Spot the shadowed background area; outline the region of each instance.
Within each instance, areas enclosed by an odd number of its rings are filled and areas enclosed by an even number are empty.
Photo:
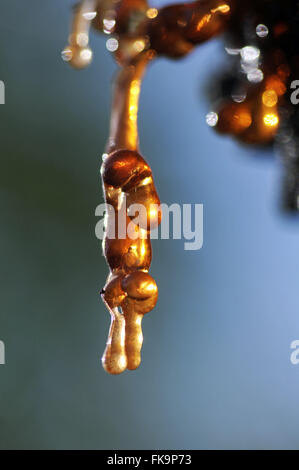
[[[117,69],[105,46],[106,37],[93,34],[94,62],[86,71],[74,71],[62,62],[59,51],[66,45],[72,1],[2,0],[0,10],[0,78],[6,84],[6,104],[0,107],[0,147],[1,151],[0,194],[1,219],[0,266],[1,283],[0,338],[6,345],[6,366],[0,366],[0,449],[196,449],[299,448],[299,367],[290,363],[290,342],[299,338],[298,242],[299,221],[279,213],[280,163],[274,154],[241,147],[230,139],[218,136],[206,126],[204,116],[209,109],[203,86],[218,68],[223,56],[223,45],[217,40],[202,46],[181,62],[158,59],[148,70],[142,92],[139,126],[142,152],[151,164],[161,200],[166,203],[204,203],[204,246],[199,252],[184,251],[183,240],[155,241],[151,272],[157,281],[160,293],[158,305],[144,320],[143,362],[138,370],[115,377],[106,374],[100,364],[109,324],[109,316],[99,298],[108,270],[95,234],[95,208],[102,200],[99,170],[108,130],[111,78]]]

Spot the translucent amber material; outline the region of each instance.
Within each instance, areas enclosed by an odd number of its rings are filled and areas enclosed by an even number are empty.
[[[62,58],[75,68],[81,69],[89,65],[92,59],[92,52],[88,45],[89,43],[89,32],[91,21],[94,15],[94,12],[97,0],[84,0],[74,7],[74,14],[71,33],[69,37],[69,44],[62,52]]]
[[[102,174],[103,182],[116,188],[120,188],[124,191],[128,191],[136,186],[147,177],[151,176],[151,170],[146,162],[137,151],[127,150],[117,150],[110,155],[104,162],[102,166]]]
[[[218,120],[215,127],[219,132],[232,134],[239,140],[247,144],[266,145],[271,142],[276,132],[279,121],[277,108],[278,100],[278,96],[274,89],[269,89],[267,82],[258,86],[249,92],[247,97],[240,104],[233,101],[227,101],[222,104],[218,112]]]
[[[118,374],[123,372],[127,367],[127,358],[125,344],[126,327],[125,323],[125,319],[123,314],[119,312],[117,308],[109,309],[111,314],[111,322],[108,337],[106,348],[102,357],[102,363],[104,368],[108,373],[113,374]]]
[[[224,30],[230,15],[232,1],[227,2],[216,0],[200,0],[200,1],[167,6],[161,9],[158,14],[152,21],[148,22],[147,33],[150,39],[151,46],[157,53],[167,55],[176,58],[183,56],[192,50],[195,44],[199,44],[215,36]]]
[[[174,58],[182,57],[193,50],[195,46],[216,36],[223,31],[232,31],[226,52],[239,60],[238,69],[234,71],[234,85],[240,85],[218,97],[216,110],[207,114],[206,122],[220,132],[233,135],[240,141],[251,144],[267,144],[272,141],[280,123],[278,111],[281,104],[286,104],[285,96],[290,85],[292,67],[299,71],[297,50],[290,55],[283,38],[299,29],[290,24],[297,11],[290,8],[289,17],[280,18],[279,9],[283,2],[271,2],[264,0],[200,0],[192,2],[172,4],[159,9],[148,5],[147,0],[81,0],[75,9],[69,43],[62,53],[63,59],[77,68],[83,68],[91,62],[92,54],[89,44],[90,25],[107,36],[106,46],[120,67],[114,81],[109,137],[101,172],[104,193],[107,206],[106,228],[103,250],[110,271],[101,296],[111,316],[111,323],[106,347],[102,360],[105,371],[116,375],[127,369],[135,369],[140,365],[143,336],[141,327],[143,316],[155,307],[158,297],[158,287],[149,272],[152,256],[150,232],[161,223],[161,207],[150,166],[140,153],[137,120],[141,85],[146,68],[153,59],[162,55]],[[298,157],[294,158],[292,148],[288,146],[289,156],[287,166],[288,199],[292,206],[298,205],[299,171]],[[246,12],[252,8],[254,14],[252,22]],[[264,16],[268,17],[270,23],[264,21]],[[273,39],[275,47],[270,46]]]
[[[128,275],[123,278],[121,284],[122,288],[128,295],[130,297],[137,300],[145,300],[151,298],[156,298],[157,291],[157,286],[154,280],[147,272],[141,271],[136,271]]]

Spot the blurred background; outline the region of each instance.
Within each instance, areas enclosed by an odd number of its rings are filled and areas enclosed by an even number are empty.
[[[100,362],[109,325],[109,316],[99,298],[108,270],[94,231],[97,220],[93,212],[102,199],[99,170],[108,130],[111,80],[117,68],[105,47],[105,37],[93,33],[94,62],[86,71],[77,72],[61,61],[60,52],[67,42],[72,0],[28,1],[2,0],[0,10],[0,78],[6,84],[6,105],[0,106],[1,192],[0,272],[1,280],[0,336],[6,347],[6,366],[0,366],[0,449],[299,449],[299,367],[290,363],[290,343],[299,337],[298,241],[299,220],[279,212],[280,180],[280,163],[272,151],[264,152],[243,147],[229,138],[217,135],[204,123],[209,106],[204,90],[205,84],[218,69],[223,57],[223,45],[219,39],[202,46],[184,60],[158,59],[148,70],[142,92],[139,126],[142,152],[151,164],[161,199],[165,203],[204,203],[204,247],[199,251],[184,251],[184,240],[154,241],[154,256],[151,272],[157,281],[160,293],[158,305],[144,320],[144,343],[142,364],[138,370],[113,377],[105,373]],[[154,7],[167,3],[155,0]]]

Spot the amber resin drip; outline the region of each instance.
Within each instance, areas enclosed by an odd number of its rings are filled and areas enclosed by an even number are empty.
[[[102,299],[110,314],[111,320],[107,343],[102,359],[103,369],[112,374],[119,374],[126,369],[135,370],[140,364],[143,339],[142,326],[143,316],[155,307],[158,296],[158,289],[155,281],[149,273],[152,256],[150,237],[150,231],[158,226],[161,220],[160,202],[154,183],[151,168],[140,154],[137,123],[138,108],[141,83],[147,65],[154,58],[162,54],[176,59],[187,54],[198,44],[219,34],[225,27],[231,11],[232,1],[208,0],[173,5],[159,9],[150,8],[145,0],[83,0],[76,7],[68,46],[63,50],[62,58],[76,68],[83,68],[91,61],[92,53],[89,47],[89,29],[91,24],[96,29],[110,36],[112,43],[107,42],[107,46],[120,66],[114,85],[109,136],[101,170],[102,180],[107,212],[105,237],[103,241],[103,251],[110,270],[106,283],[101,292]],[[134,204],[142,205],[143,209],[136,222],[135,215],[128,210]],[[115,227],[111,234],[110,227]]]
[[[151,245],[149,233],[155,222],[151,208],[154,203],[159,208],[160,202],[154,184],[151,169],[138,151],[137,115],[141,80],[146,66],[151,56],[147,51],[134,62],[122,68],[116,78],[113,99],[109,140],[101,171],[106,203],[111,205],[115,211],[107,211],[107,230],[111,224],[115,227],[114,237],[110,238],[108,229],[103,244],[103,251],[110,269],[110,273],[101,295],[111,315],[111,324],[106,348],[102,360],[105,370],[112,374],[118,374],[126,369],[135,369],[140,365],[143,337],[141,325],[144,315],[154,308],[158,297],[157,285],[148,272],[151,261]],[[133,227],[137,238],[129,236],[127,228],[132,221],[126,209],[133,204],[141,204],[145,207],[147,217]],[[119,211],[123,211],[122,222],[125,226],[124,238],[118,238]]]

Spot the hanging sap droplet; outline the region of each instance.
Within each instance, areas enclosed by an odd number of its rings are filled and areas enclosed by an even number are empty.
[[[258,24],[256,28],[256,33],[259,37],[263,38],[267,36],[269,32],[269,30],[266,25],[262,24]]]
[[[217,124],[218,120],[218,114],[216,112],[210,111],[212,112],[207,113],[206,118],[206,122],[209,126],[213,127]]]

